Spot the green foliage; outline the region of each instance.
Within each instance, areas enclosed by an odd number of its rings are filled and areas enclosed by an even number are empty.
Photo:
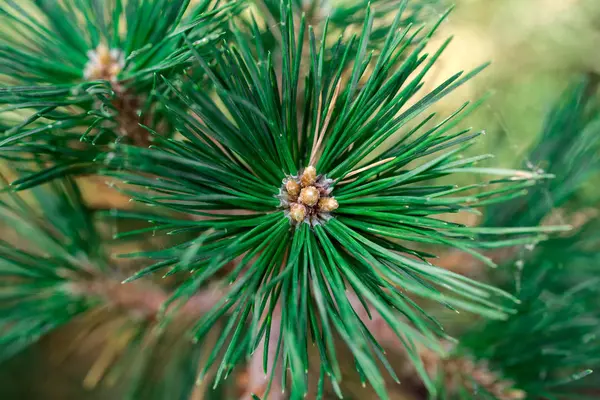
[[[157,86],[155,74],[159,72],[167,77],[180,72],[190,65],[191,53],[183,44],[182,34],[188,35],[196,51],[205,51],[216,43],[224,32],[223,26],[231,14],[240,11],[240,2],[232,1],[221,7],[219,2],[204,0],[191,7],[189,0],[112,0],[108,1],[68,0],[55,1],[39,0],[14,1],[6,0],[0,7],[0,23],[4,27],[0,32],[0,105],[0,116],[9,125],[0,141],[0,148],[9,150],[32,139],[45,144],[62,134],[67,136],[64,140],[75,137],[101,144],[130,134],[122,125],[134,125],[130,129],[135,129],[139,120],[153,126],[166,118],[163,111],[154,107],[153,92],[161,88]],[[108,66],[115,64],[116,71],[93,71],[93,67]],[[127,141],[137,141],[136,137],[127,137]],[[88,138],[89,133],[94,133],[94,138]]]
[[[390,23],[404,0],[381,0],[367,1],[361,0],[350,2],[342,0],[314,0],[308,1],[292,0],[292,12],[305,15],[311,25],[318,25],[327,18],[331,28],[336,34],[345,31],[361,30],[365,17],[366,11],[371,6],[370,14],[373,19],[374,27],[371,36],[369,45],[382,44],[388,30]],[[403,27],[410,25],[419,25],[431,19],[435,14],[439,14],[443,9],[441,0],[413,0],[406,3],[406,9],[402,16],[399,25]],[[280,21],[280,2],[275,0],[255,0],[259,9],[265,10],[275,21]]]
[[[598,254],[600,240],[598,222],[590,222],[576,233],[570,236],[551,239],[540,246],[535,256],[518,272],[516,294],[521,303],[516,315],[503,322],[489,322],[470,332],[462,338],[457,352],[459,356],[469,356],[488,362],[491,368],[515,383],[515,387],[524,390],[530,399],[585,398],[586,394],[595,399],[592,389],[597,391],[600,387],[588,377],[600,364],[600,341],[598,336],[600,324],[598,281],[594,268],[600,261]]]
[[[600,134],[600,116],[598,112],[597,77],[587,77],[574,82],[565,92],[548,115],[538,139],[527,155],[525,168],[536,169],[555,175],[555,179],[550,180],[529,190],[527,195],[495,207],[487,214],[486,222],[488,226],[508,225],[513,226],[527,226],[536,225],[555,208],[563,206],[575,193],[581,184],[600,170],[600,142],[597,138]]]
[[[33,188],[39,213],[15,195],[1,207],[0,218],[28,243],[1,243],[0,273],[4,276],[0,306],[0,356],[9,357],[62,324],[111,300],[73,286],[99,279],[125,278],[124,287],[159,273],[181,279],[156,320],[125,317],[121,331],[127,333],[115,373],[130,380],[131,398],[187,398],[197,374],[204,379],[214,370],[216,387],[236,368],[263,349],[265,371],[282,359],[281,387],[291,388],[291,398],[303,397],[311,384],[322,394],[326,378],[340,398],[341,369],[337,345],[340,340],[352,354],[360,381],[371,384],[379,398],[388,398],[383,370],[397,380],[382,347],[360,317],[357,304],[380,315],[399,339],[432,395],[437,394],[416,349],[422,346],[443,354],[439,339],[448,337],[439,323],[417,304],[418,298],[504,322],[491,322],[459,348],[491,362],[508,375],[519,374],[504,346],[538,321],[548,343],[561,348],[564,337],[588,337],[596,316],[587,305],[593,298],[587,287],[544,298],[556,282],[565,282],[558,267],[536,258],[542,269],[526,268],[521,289],[513,294],[438,267],[422,246],[442,246],[468,253],[489,267],[497,266],[482,252],[508,246],[536,245],[550,233],[567,227],[537,227],[541,213],[517,223],[472,227],[449,221],[448,214],[480,213],[483,207],[503,203],[550,187],[561,201],[573,188],[548,180],[555,175],[577,182],[592,168],[585,164],[565,170],[570,157],[587,157],[597,123],[588,113],[584,86],[574,89],[567,106],[556,109],[533,160],[552,159],[545,172],[479,167],[490,155],[467,157],[463,155],[480,133],[458,126],[482,101],[465,103],[449,116],[440,117],[428,109],[485,68],[456,73],[428,92],[423,87],[450,40],[428,54],[429,41],[446,14],[428,29],[412,26],[425,2],[375,1],[376,12],[365,1],[335,8],[316,35],[296,1],[266,2],[275,24],[281,58],[270,51],[273,44],[255,19],[234,18],[242,3],[204,1],[192,8],[189,1],[144,0],[114,1],[67,0],[18,2],[7,0],[0,8],[0,18],[14,30],[0,33],[0,71],[7,83],[0,90],[1,157],[19,163],[20,178],[11,183],[15,190]],[[120,222],[147,225],[117,233],[116,240],[149,234],[172,239],[176,244],[129,254],[149,265],[129,277],[120,277],[106,257],[107,251],[72,177],[97,172],[125,184],[119,190],[141,205],[134,211],[112,210],[103,214]],[[171,332],[177,311],[211,284],[226,292],[209,311],[193,320],[190,344],[187,330]],[[530,341],[521,366],[554,372],[558,365],[571,362],[577,373],[585,363],[577,345],[555,357]],[[89,80],[90,62],[99,57],[101,44],[124,53],[117,73]],[[319,175],[302,188],[319,188],[318,195],[334,202],[330,208],[295,198],[285,184],[303,180],[311,166]],[[457,174],[482,175],[480,184],[462,187],[435,185],[435,179]],[[319,354],[319,382],[308,382],[310,343]],[[531,393],[543,393],[537,374],[513,378]],[[152,143],[123,138],[123,126],[152,135]],[[575,141],[561,141],[565,126],[573,129]],[[292,204],[301,205],[307,214],[294,218]],[[208,336],[218,325],[221,336],[212,344]],[[383,27],[393,8],[397,13],[390,26]],[[101,53],[118,61],[121,53]],[[576,325],[566,320],[565,315],[576,315]],[[483,337],[492,347],[478,347]],[[208,356],[199,364],[203,346]]]
[[[155,146],[149,149],[119,144],[96,160],[111,167],[104,173],[143,189],[122,191],[148,206],[189,214],[195,218],[158,217],[150,213],[115,211],[110,215],[153,223],[148,229],[157,234],[195,233],[198,238],[170,248],[135,254],[155,261],[132,277],[130,281],[161,271],[167,275],[189,270],[190,278],[177,290],[170,302],[184,302],[217,275],[229,292],[212,311],[197,322],[194,336],[202,340],[215,322],[225,315],[229,320],[204,370],[220,359],[218,380],[255,351],[264,336],[279,334],[279,339],[273,344],[290,374],[292,396],[303,395],[307,389],[308,343],[313,341],[319,350],[322,371],[319,388],[327,375],[338,392],[340,370],[332,339],[338,335],[352,352],[360,378],[370,383],[382,399],[388,397],[377,360],[387,367],[382,350],[357,315],[347,296],[356,295],[365,306],[376,310],[403,341],[410,357],[426,379],[414,346],[417,341],[441,352],[436,337],[444,335],[439,326],[408,295],[415,295],[501,320],[511,311],[510,295],[428,263],[430,255],[410,247],[410,242],[441,244],[472,253],[493,266],[493,262],[475,250],[537,242],[545,237],[539,233],[553,228],[472,228],[434,218],[440,214],[474,211],[477,207],[520,195],[522,190],[549,176],[472,166],[482,157],[462,159],[459,155],[476,135],[455,127],[477,104],[466,104],[446,119],[436,121],[436,115],[422,115],[427,108],[483,69],[455,74],[429,93],[419,94],[424,78],[449,42],[431,56],[422,52],[435,28],[417,40],[418,31],[399,29],[402,11],[398,12],[377,58],[365,54],[371,31],[371,12],[367,10],[362,33],[345,41],[340,37],[329,53],[326,49],[326,31],[319,44],[308,26],[309,48],[303,51],[304,19],[295,27],[289,3],[281,7],[282,69],[279,75],[258,34],[250,41],[234,28],[233,38],[215,53],[215,69],[205,56],[194,54],[213,84],[221,108],[209,93],[190,85],[181,90],[165,79],[175,97],[160,99],[176,118],[174,124],[185,140],[174,140],[155,135]],[[315,224],[291,224],[285,204],[280,201],[282,181],[301,172],[311,164],[330,181],[340,208]],[[472,173],[501,176],[472,195],[464,193],[472,188],[428,186],[426,180],[454,173]],[[281,307],[281,327],[272,328],[271,317],[278,303]],[[346,75],[345,59],[354,47],[350,70]],[[306,80],[303,93],[298,92],[302,78]],[[264,358],[265,366],[275,361]],[[389,139],[392,146],[381,147]]]
[[[117,349],[116,360],[105,366],[100,354],[98,367],[92,367],[93,375],[113,380],[124,380],[128,398],[163,399],[188,398],[196,380],[196,370],[201,357],[201,346],[185,339],[185,330],[164,330],[156,321],[135,315],[134,311],[125,310],[107,311],[105,304],[107,300],[99,293],[90,292],[91,282],[118,278],[119,272],[107,260],[108,249],[95,226],[92,213],[83,203],[77,186],[71,180],[63,179],[33,190],[32,195],[22,198],[15,195],[5,195],[7,200],[0,202],[0,218],[3,234],[0,248],[0,361],[4,361],[36,342],[46,334],[70,322],[78,321],[84,333],[81,344],[101,338],[105,348],[102,352],[109,353]]]
[[[82,81],[84,69],[89,60],[88,52],[95,50],[100,44],[104,44],[110,49],[117,49],[125,54],[125,63],[116,80],[123,85],[138,88],[144,80],[151,84],[154,72],[167,70],[189,60],[186,49],[182,50],[180,34],[187,32],[200,39],[206,44],[219,35],[214,31],[238,5],[235,1],[225,8],[218,8],[218,3],[205,0],[192,7],[189,0],[166,1],[121,0],[99,1],[73,0],[50,1],[44,0],[29,0],[22,2],[7,0],[1,8],[2,21],[9,29],[2,30],[2,75],[21,84],[70,84]]]
[[[600,310],[597,268],[600,261],[600,225],[593,217],[572,234],[552,238],[536,248],[521,251],[517,260],[512,260],[507,270],[499,271],[494,277],[506,291],[514,294],[520,301],[516,314],[501,322],[485,322],[470,330],[462,337],[452,357],[472,359],[484,363],[496,374],[514,383],[514,387],[525,391],[529,399],[596,398],[600,386],[596,378],[589,375],[600,366]],[[530,154],[530,162],[557,175],[555,179],[532,188],[526,196],[493,208],[486,223],[491,224],[509,219],[513,226],[531,223],[537,224],[558,206],[564,205],[598,170],[598,136],[600,109],[597,99],[597,82],[593,79],[581,79],[566,90],[547,118],[544,129]],[[448,398],[472,399],[473,391],[463,387],[459,394],[451,393]],[[475,387],[482,398],[497,399],[474,382],[470,386]]]
[[[0,204],[0,217],[6,239],[0,243],[1,261],[0,273],[2,277],[0,324],[2,334],[0,358],[6,359],[37,340],[44,334],[69,321],[76,315],[86,311],[90,306],[84,296],[70,296],[68,286],[74,276],[88,276],[107,268],[106,260],[100,249],[98,237],[91,222],[89,213],[80,202],[77,187],[67,180],[53,184],[54,188],[60,190],[56,196],[43,189],[36,190],[35,197],[41,213],[34,211],[31,206],[15,195]]]

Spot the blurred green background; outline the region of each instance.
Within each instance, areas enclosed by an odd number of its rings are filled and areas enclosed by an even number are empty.
[[[440,41],[451,35],[455,37],[441,63],[442,77],[461,69],[468,69],[490,60],[493,64],[481,75],[463,87],[459,95],[454,96],[443,104],[444,108],[455,106],[465,99],[473,99],[490,91],[493,95],[471,120],[475,127],[484,129],[491,134],[484,139],[484,144],[493,145],[494,153],[504,162],[509,163],[524,152],[541,128],[545,114],[567,84],[582,73],[600,73],[600,2],[596,0],[459,0],[454,11],[437,37]],[[498,135],[502,135],[502,141],[498,143]]]
[[[444,112],[450,112],[467,100],[473,100],[488,94],[492,94],[482,107],[468,119],[467,124],[478,130],[485,130],[487,134],[479,139],[478,143],[473,149],[474,153],[490,152],[495,155],[494,166],[511,167],[522,167],[526,159],[527,151],[542,128],[546,114],[568,85],[583,74],[600,74],[600,0],[458,0],[446,2],[449,6],[455,3],[455,9],[436,36],[438,43],[453,35],[453,41],[443,56],[436,72],[437,83],[458,71],[471,69],[488,61],[492,64],[481,74],[466,84],[437,106]],[[578,197],[581,206],[597,205],[600,200],[600,188],[588,182]]]

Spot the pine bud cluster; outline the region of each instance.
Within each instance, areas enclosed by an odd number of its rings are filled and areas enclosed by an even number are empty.
[[[329,214],[338,208],[338,202],[331,195],[332,189],[332,180],[328,179],[323,175],[318,175],[314,166],[308,166],[297,176],[291,176],[285,179],[282,187],[278,196],[281,201],[282,206],[287,210],[287,215],[294,224],[305,222],[313,226],[327,220],[330,216]]]

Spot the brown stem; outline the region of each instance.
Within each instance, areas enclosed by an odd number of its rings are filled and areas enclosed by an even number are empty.
[[[163,310],[163,306],[171,295],[158,287],[147,283],[122,283],[116,280],[102,278],[78,283],[73,291],[93,297],[99,297],[114,306],[142,316],[148,319],[156,319]],[[181,315],[191,318],[196,318],[210,311],[225,294],[219,289],[208,289],[199,292],[190,298],[177,312]]]
[[[113,105],[118,112],[116,116],[117,130],[120,136],[127,138],[129,142],[137,146],[146,147],[150,144],[150,135],[148,131],[139,124],[149,124],[149,118],[140,117],[139,112],[142,105],[142,100],[140,96],[125,90],[121,90],[113,101]]]

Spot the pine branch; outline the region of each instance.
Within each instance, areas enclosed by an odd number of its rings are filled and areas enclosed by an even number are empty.
[[[210,291],[201,292],[172,312],[162,307],[169,297],[166,291],[152,284],[140,282],[125,285],[115,278],[120,274],[107,261],[101,236],[95,229],[91,213],[83,203],[77,187],[69,180],[54,181],[51,186],[40,187],[25,196],[8,195],[5,201],[0,202],[0,218],[3,228],[3,240],[0,244],[0,273],[3,277],[0,301],[0,359],[6,360],[64,325],[81,321],[82,337],[74,341],[82,345],[99,337],[106,344],[84,380],[85,387],[92,387],[102,380],[112,381],[117,376],[125,380],[133,398],[160,398],[167,392],[170,396],[180,392],[184,398],[192,390],[196,379],[196,370],[201,360],[200,344],[194,346],[186,335],[188,327],[222,298],[221,293]],[[170,378],[166,380],[158,379],[153,386],[144,381],[149,376]],[[169,325],[163,316],[167,311],[173,321]],[[105,329],[116,329],[107,335]],[[169,342],[169,352],[163,352]]]
[[[577,382],[587,376],[598,364],[596,331],[598,326],[597,281],[594,275],[581,276],[583,271],[577,271],[577,264],[562,262],[551,256],[553,250],[560,249],[563,254],[575,256],[582,252],[567,247],[565,242],[588,241],[584,234],[585,230],[569,238],[548,241],[549,254],[544,248],[539,252],[540,256],[524,267],[519,298],[522,302],[519,313],[502,325],[488,324],[471,333],[461,341],[463,350],[489,362],[495,368],[511,378],[532,398],[561,396],[583,394]],[[584,251],[597,259],[597,248]],[[510,339],[518,337],[518,341]]]
[[[476,250],[536,243],[546,237],[543,233],[565,228],[472,228],[442,221],[436,215],[468,211],[521,195],[524,189],[549,176],[515,170],[474,167],[479,158],[460,159],[459,154],[477,134],[455,128],[478,104],[466,104],[448,118],[434,122],[434,115],[422,115],[427,108],[483,69],[453,76],[429,93],[419,94],[424,78],[447,44],[431,56],[421,53],[433,31],[416,43],[410,29],[400,29],[401,13],[395,18],[377,60],[364,52],[371,34],[370,10],[366,15],[362,33],[345,43],[340,39],[329,53],[324,36],[319,47],[310,26],[295,26],[290,3],[281,3],[283,56],[281,76],[276,73],[258,34],[252,44],[234,27],[233,40],[217,52],[215,63],[194,51],[198,63],[209,77],[222,108],[207,92],[191,85],[180,88],[165,80],[176,99],[160,98],[173,113],[176,127],[186,139],[178,141],[156,137],[155,148],[147,149],[117,144],[113,151],[96,159],[108,166],[106,174],[143,190],[123,190],[137,201],[158,208],[202,217],[195,220],[133,212],[118,212],[114,214],[126,220],[151,221],[153,231],[173,236],[180,232],[195,233],[198,237],[170,248],[136,254],[155,261],[133,276],[133,280],[164,270],[168,276],[185,270],[193,273],[169,301],[189,299],[217,274],[230,284],[222,301],[196,324],[195,335],[200,341],[222,315],[230,317],[206,368],[218,364],[222,376],[227,376],[234,366],[265,343],[276,308],[281,308],[281,337],[276,347],[290,376],[283,375],[281,387],[290,387],[294,396],[306,394],[309,339],[319,348],[323,372],[319,386],[327,375],[339,394],[340,369],[331,337],[338,334],[354,355],[359,375],[384,399],[387,395],[379,366],[378,345],[347,296],[351,292],[381,315],[406,347],[410,358],[433,391],[413,343],[441,351],[437,338],[444,335],[439,327],[406,293],[497,319],[506,318],[512,307],[512,296],[427,263],[430,255],[410,248],[410,243],[441,244],[467,252],[495,265]],[[485,190],[471,194],[471,188],[428,186],[427,180],[455,173],[469,173],[500,176],[497,180],[482,184]],[[308,64],[302,114],[297,113],[298,83],[304,62]],[[308,57],[303,56],[303,32],[310,34]],[[352,57],[348,82],[342,82],[347,57]],[[224,267],[237,259],[241,259],[234,269]],[[390,148],[380,147],[388,139],[394,140]],[[265,310],[271,318],[259,319]]]
[[[101,151],[95,147],[119,140],[143,146],[149,145],[149,135],[139,124],[162,128],[169,136],[168,115],[154,100],[154,93],[162,87],[156,76],[157,72],[173,78],[191,65],[191,51],[182,45],[182,35],[187,35],[193,43],[195,50],[207,54],[223,35],[228,18],[242,8],[241,3],[235,1],[224,4],[207,0],[191,5],[189,0],[140,0],[97,2],[78,0],[47,1],[43,0],[27,0],[23,2],[6,1],[0,8],[0,22],[9,29],[0,31],[0,78],[3,82],[0,89],[0,115],[7,124],[0,137],[1,157],[27,156],[32,143],[38,147],[38,155],[61,170],[69,168],[75,173],[81,173],[81,163],[89,164],[88,153]],[[69,161],[56,155],[68,152]],[[86,150],[81,154],[73,150],[82,148]]]
[[[458,345],[447,343],[448,354],[443,357],[421,346],[419,352],[428,373],[438,384],[438,399],[471,399],[474,395],[491,400],[505,400],[527,398],[582,398],[599,390],[597,380],[589,376],[599,363],[597,333],[598,317],[596,265],[598,261],[599,231],[597,221],[589,221],[572,235],[552,239],[540,246],[526,263],[515,271],[516,283],[511,279],[507,279],[507,289],[515,292],[520,301],[517,313],[506,321],[480,323],[461,337]],[[385,340],[392,333],[385,327],[373,330],[374,334],[387,349],[398,349],[397,343]],[[400,372],[418,388],[422,386],[413,368]]]
[[[554,282],[536,286],[538,277],[523,277],[523,291],[502,290],[431,264],[434,257],[421,246],[442,246],[463,252],[486,266],[496,267],[489,254],[525,245],[535,245],[568,227],[545,226],[471,227],[447,221],[446,214],[479,213],[483,207],[514,201],[558,174],[478,166],[489,156],[462,157],[479,134],[458,126],[481,102],[467,103],[443,119],[427,110],[485,68],[455,74],[430,91],[424,89],[427,77],[450,41],[431,54],[423,51],[445,15],[429,30],[412,27],[408,2],[378,1],[379,9],[340,7],[323,26],[319,40],[304,16],[298,18],[296,1],[282,1],[273,13],[279,24],[281,59],[278,69],[266,37],[255,20],[235,19],[230,30],[224,28],[242,4],[204,1],[192,9],[188,1],[142,0],[99,2],[30,0],[44,20],[11,1],[0,7],[0,18],[16,29],[13,33],[0,32],[0,58],[8,60],[0,71],[13,81],[0,91],[3,158],[20,162],[22,177],[12,183],[16,190],[33,189],[42,212],[37,213],[18,196],[0,205],[0,218],[29,241],[27,249],[0,242],[0,273],[9,277],[0,304],[0,356],[9,357],[60,325],[108,306],[124,311],[123,333],[104,349],[85,381],[94,385],[115,370],[130,379],[131,398],[188,397],[195,380],[213,381],[217,389],[238,365],[248,362],[248,396],[279,396],[285,388],[292,398],[305,396],[312,385],[322,399],[326,382],[342,398],[340,342],[351,355],[361,384],[370,384],[379,398],[390,398],[383,371],[398,380],[384,352],[386,346],[400,347],[433,397],[469,396],[476,389],[503,400],[521,398],[522,391],[547,396],[547,382],[512,369],[505,354],[517,357],[524,366],[558,377],[570,361],[578,368],[591,360],[580,355],[579,341],[555,357],[526,341],[528,347],[513,355],[501,340],[530,328],[531,319],[542,326],[551,310],[551,332],[533,330],[561,350],[563,334],[582,340],[591,334],[587,320],[596,322],[594,292],[574,290],[584,306],[579,308],[561,298],[544,304],[542,290],[567,281],[554,267],[547,269]],[[122,282],[116,281],[91,214],[72,178],[98,172],[129,185],[119,191],[147,208],[108,212],[126,223],[141,222],[147,226],[119,234],[120,238],[151,233],[173,239],[177,244],[130,254],[150,264]],[[494,320],[444,358],[447,336],[440,324],[418,304],[421,298],[455,310],[464,310]],[[461,173],[480,175],[482,184],[464,187],[434,185],[435,179]],[[185,276],[172,293],[139,280],[161,272],[168,276]],[[475,381],[453,374],[450,385],[439,387],[438,373],[445,375],[457,366],[468,367]],[[311,343],[318,352],[319,378],[315,383],[308,376]],[[341,24],[356,24],[358,16],[362,22],[353,35],[330,39]],[[379,30],[378,20],[388,17],[392,6],[399,10],[389,29]],[[179,339],[173,355],[168,347],[174,338],[187,337],[190,329],[195,344]],[[477,346],[483,336],[494,345],[488,353]],[[571,151],[577,156],[589,133]],[[577,315],[577,324],[570,326],[565,315]],[[583,127],[594,126],[582,110]],[[159,355],[167,361],[153,369]],[[23,30],[22,42],[11,40]],[[50,182],[52,196],[41,184]],[[219,324],[220,338],[211,338]],[[58,53],[62,62],[49,62]],[[585,97],[576,91],[576,102]]]
[[[583,396],[598,389],[597,382],[586,378],[598,364],[596,351],[597,303],[596,279],[594,267],[598,261],[598,227],[593,217],[582,217],[581,222],[573,221],[578,230],[574,234],[549,240],[516,263],[515,276],[504,273],[496,274],[507,290],[515,292],[521,303],[516,314],[503,323],[485,323],[467,333],[448,358],[440,358],[426,349],[421,350],[422,357],[428,360],[430,376],[439,377],[439,388],[445,393],[441,398],[471,398],[475,392],[480,397],[500,400],[518,398],[562,398],[566,396]],[[547,196],[553,199],[551,203],[537,202],[524,213],[522,199],[517,199],[501,207],[495,207],[486,223],[499,222],[509,214],[515,225],[541,221],[551,210],[569,200],[595,171],[595,154],[597,146],[594,121],[599,114],[595,100],[596,81],[586,81],[569,89],[548,119],[543,136],[531,156],[533,160],[549,160],[545,167],[558,175],[557,179],[533,188],[524,200]],[[448,259],[452,264],[461,259],[458,255]],[[515,259],[514,253],[504,261]]]
[[[161,319],[162,315],[170,311],[163,308],[170,296],[165,290],[150,284],[133,282],[125,284],[115,279],[100,278],[81,282],[71,283],[69,290],[72,294],[90,298],[101,299],[104,304],[141,316],[152,321]],[[215,290],[207,290],[198,293],[193,296],[184,304],[177,307],[177,314],[186,319],[195,320],[212,309],[222,296],[222,292]]]

